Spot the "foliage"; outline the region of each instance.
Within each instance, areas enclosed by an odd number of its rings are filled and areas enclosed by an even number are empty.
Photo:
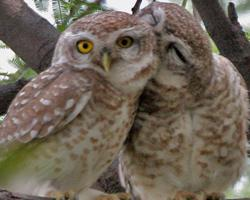
[[[239,181],[235,184],[233,188],[228,189],[226,193],[226,197],[229,199],[236,198],[241,198],[250,197],[250,158],[248,158],[246,170],[244,174]]]
[[[5,116],[3,115],[1,116],[0,117],[0,124],[1,124]]]
[[[249,12],[250,8],[250,1],[248,0],[242,0],[238,1],[238,2],[236,6],[237,11],[242,14],[244,14],[248,12]]]
[[[245,34],[248,40],[250,41],[250,32],[246,32]]]
[[[57,28],[59,31],[63,31],[74,21],[84,16],[95,12],[101,10],[106,10],[108,9],[103,6],[103,4],[98,1],[91,2],[84,0],[52,0],[52,4],[54,17],[56,22]]]
[[[44,12],[48,11],[48,9],[49,1],[47,0],[34,0],[35,5],[37,9],[41,11],[46,11]]]
[[[10,58],[9,63],[16,68],[17,68],[17,71],[14,73],[9,73],[1,72],[0,75],[2,78],[0,82],[0,84],[5,84],[14,82],[22,78],[25,79],[30,79],[36,76],[37,74],[35,71],[30,68],[26,66],[25,62],[19,57],[16,55],[11,59]]]
[[[8,49],[8,46],[4,43],[1,41],[0,42],[0,49]]]

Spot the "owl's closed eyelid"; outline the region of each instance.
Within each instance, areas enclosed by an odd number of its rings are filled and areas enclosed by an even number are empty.
[[[175,43],[175,42],[171,42],[165,47],[167,52],[168,52],[172,49],[174,50],[176,54],[183,63],[188,64],[189,64],[189,62],[185,55],[184,55],[180,49],[179,50],[178,44]]]

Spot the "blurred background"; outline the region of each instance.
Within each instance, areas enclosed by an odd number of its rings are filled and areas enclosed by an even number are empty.
[[[24,0],[30,7],[46,19],[60,31],[64,30],[74,21],[80,17],[101,10],[111,10],[109,9],[124,11],[130,13],[133,6],[136,0],[72,0]],[[29,79],[37,75],[32,69],[7,46],[0,40],[0,84],[5,84],[17,81],[20,78]],[[236,8],[238,15],[240,24],[241,24],[248,38],[250,39],[250,0],[218,0],[226,13],[228,3],[231,2],[235,3]],[[226,194],[228,198],[250,197],[250,159],[248,159],[246,174],[236,183],[234,187],[229,189]],[[192,14],[195,12],[192,6],[191,0],[160,0],[163,2],[169,2],[176,3],[180,5],[185,5],[186,9],[190,11]],[[151,0],[143,0],[141,7],[143,7],[149,4]],[[214,43],[211,40],[214,53],[219,53]],[[2,120],[4,116],[0,116],[0,121]]]

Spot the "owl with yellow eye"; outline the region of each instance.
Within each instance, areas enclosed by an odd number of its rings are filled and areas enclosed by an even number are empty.
[[[11,104],[4,120],[0,127],[0,188],[4,188],[14,192],[42,196],[48,196],[60,198],[70,194],[75,194],[91,186],[101,174],[110,164],[119,151],[125,139],[133,121],[138,99],[145,85],[154,73],[156,69],[156,62],[153,50],[155,39],[150,27],[136,17],[122,12],[108,11],[87,16],[73,23],[60,37],[56,46],[51,67],[39,75],[22,89]],[[73,195],[69,197],[73,199]]]

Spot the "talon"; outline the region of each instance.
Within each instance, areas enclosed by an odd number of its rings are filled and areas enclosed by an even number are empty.
[[[184,191],[178,191],[175,195],[173,199],[174,200],[204,200],[204,194],[202,193],[195,193]]]
[[[211,193],[206,195],[206,200],[225,200],[225,198],[224,194],[220,193]]]
[[[130,194],[126,193],[115,193],[117,194],[113,194],[101,195],[94,200],[130,200],[131,198]]]
[[[55,198],[55,200],[77,200],[76,195],[76,193],[72,190],[71,190],[67,192],[53,191],[50,192],[46,195],[51,198]]]
[[[130,200],[131,199],[131,195],[128,193],[124,193],[126,192],[122,193],[118,193],[114,194],[118,196],[117,197],[121,200]]]
[[[72,190],[69,191],[64,193],[65,200],[77,200],[76,195],[76,193]]]

